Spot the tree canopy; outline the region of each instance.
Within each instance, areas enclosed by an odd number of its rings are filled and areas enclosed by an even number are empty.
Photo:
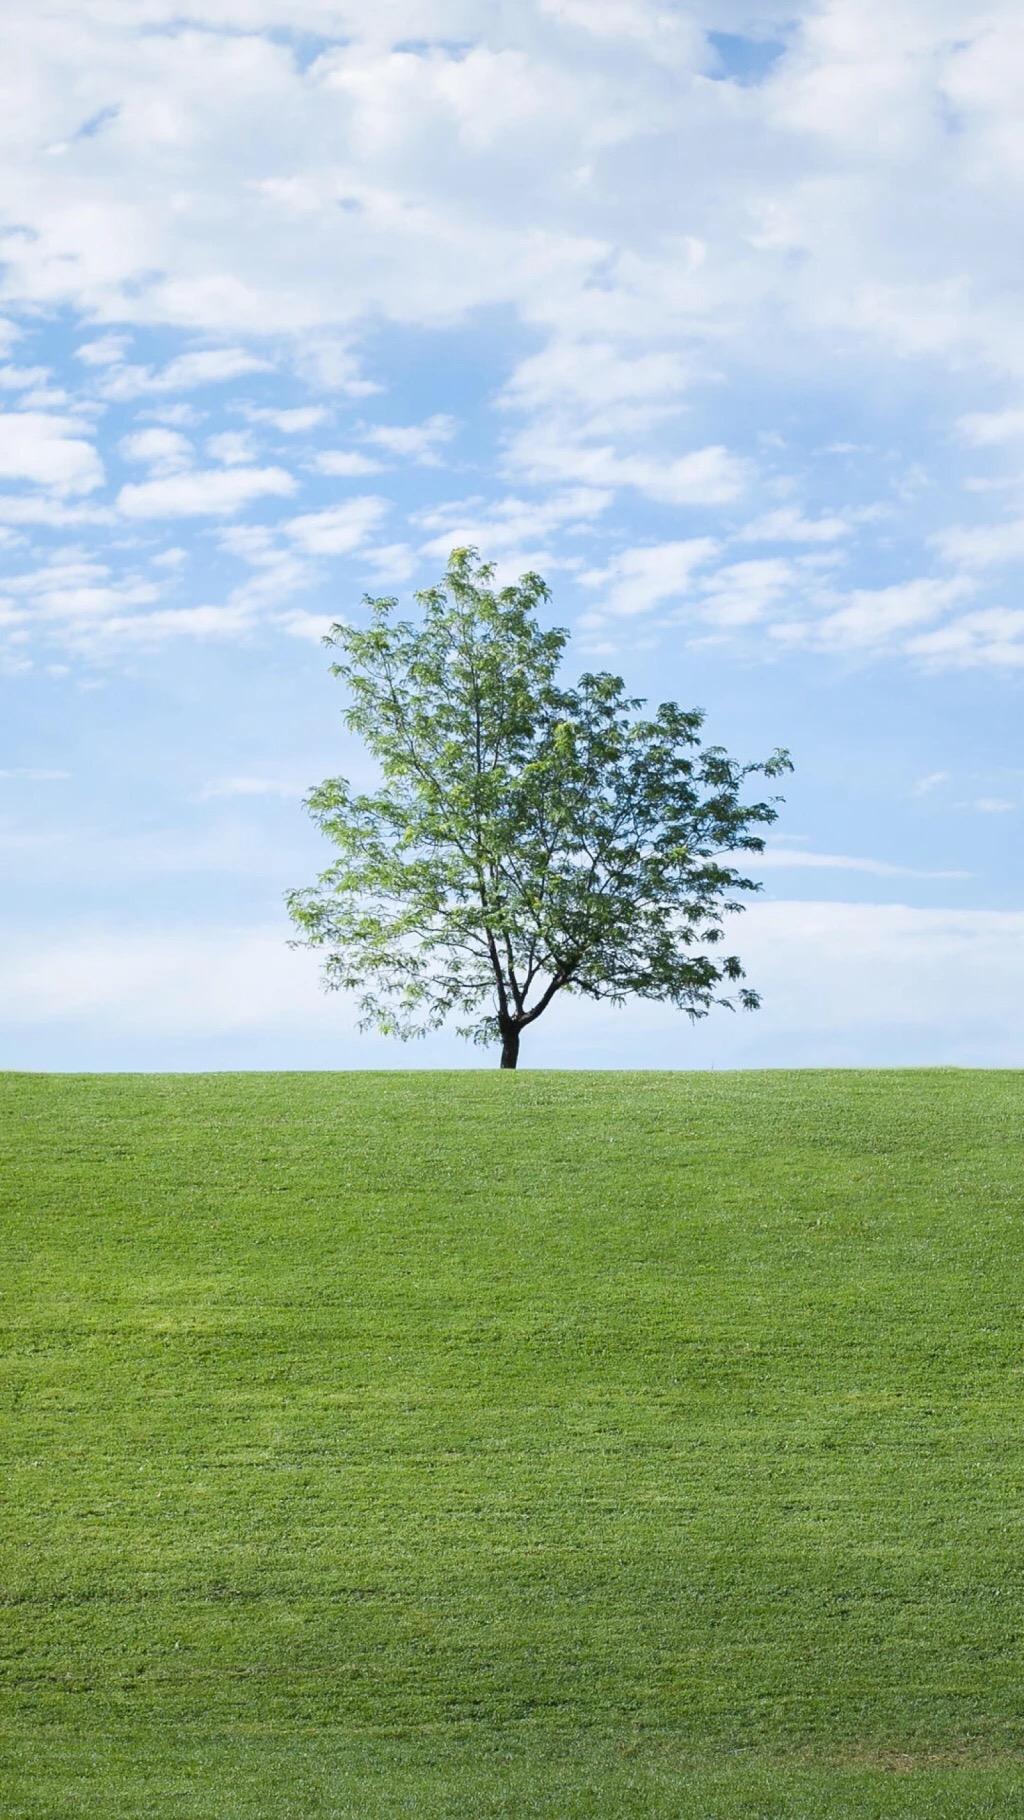
[[[516,1067],[521,1035],[564,992],[620,1004],[631,996],[666,1001],[697,1019],[717,1005],[757,1007],[738,955],[722,952],[725,920],[758,885],[733,862],[765,845],[758,830],[776,821],[778,797],[744,801],[752,777],[776,778],[791,766],[781,749],[760,763],[738,764],[719,746],[702,743],[703,712],[664,702],[650,715],[615,674],[586,672],[572,688],[560,676],[569,633],[542,627],[538,614],[550,591],[534,572],[501,589],[474,549],[457,549],[440,584],[418,594],[419,622],[396,618],[396,600],[367,598],[367,626],[335,625],[325,642],[339,654],[331,668],[348,686],[347,724],[378,763],[380,787],[357,793],[343,777],[328,778],[310,793],[306,807],[338,853],[314,886],[288,894],[301,943],[325,950],[325,983],[356,994],[362,1027],[405,1038],[422,1034],[455,1018],[462,1035],[501,1046],[501,1066]]]

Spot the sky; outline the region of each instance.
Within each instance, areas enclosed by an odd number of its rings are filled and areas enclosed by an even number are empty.
[[[763,1009],[700,1021],[642,1002],[619,1010],[561,1000],[524,1040],[523,1064],[575,1067],[1024,1065],[1024,741],[1024,323],[1019,225],[1024,194],[1024,15],[1017,0],[691,0],[203,0],[6,0],[0,32],[0,909],[0,1066],[55,1069],[480,1066],[493,1059],[443,1032],[411,1048],[358,1032],[350,1004],[320,990],[315,957],[291,948],[282,896],[330,861],[301,799],[323,776],[363,774],[320,639],[333,619],[360,620],[364,594],[410,595],[438,578],[452,545],[474,542],[505,578],[537,568],[551,585],[550,619],[571,629],[570,665],[616,670],[637,694],[705,708],[709,736],[746,760],[788,745],[797,767],[760,870],[765,889],[731,931]]]

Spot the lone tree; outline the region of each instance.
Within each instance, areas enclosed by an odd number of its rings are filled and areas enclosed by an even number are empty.
[[[331,667],[351,691],[346,721],[380,764],[381,788],[358,795],[344,778],[329,778],[310,793],[306,807],[340,854],[312,888],[291,892],[287,902],[304,944],[326,950],[325,984],[357,993],[362,1026],[406,1039],[461,1016],[460,1033],[480,1042],[501,1041],[501,1068],[517,1066],[521,1035],[562,992],[621,1003],[630,995],[670,1002],[697,1019],[717,1004],[757,1007],[737,956],[719,954],[725,915],[741,908],[734,895],[760,888],[728,862],[731,855],[764,849],[758,829],[776,821],[778,800],[741,801],[749,777],[774,778],[791,767],[784,751],[759,764],[737,765],[722,748],[701,743],[702,713],[666,702],[647,718],[616,675],[586,673],[572,689],[558,679],[568,632],[541,628],[536,612],[550,591],[534,572],[499,590],[475,549],[457,549],[440,584],[419,594],[420,624],[395,618],[395,600],[367,598],[371,621],[365,630],[336,623],[325,642],[341,655]]]

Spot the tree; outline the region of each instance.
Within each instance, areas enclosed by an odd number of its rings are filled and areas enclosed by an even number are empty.
[[[573,689],[558,679],[567,631],[541,628],[537,615],[549,589],[533,572],[499,591],[475,549],[457,549],[440,584],[419,594],[420,624],[395,618],[395,600],[367,598],[369,626],[335,625],[325,642],[341,654],[331,668],[351,692],[345,720],[380,764],[381,788],[357,794],[343,777],[328,779],[311,792],[306,807],[340,854],[313,887],[288,894],[288,907],[306,945],[326,950],[325,984],[357,993],[363,1027],[406,1038],[461,1017],[460,1033],[481,1042],[501,1041],[501,1068],[516,1068],[522,1034],[562,992],[620,1004],[630,995],[671,1002],[696,1019],[718,1004],[757,1007],[737,955],[719,955],[725,916],[741,908],[734,894],[760,889],[730,863],[730,856],[764,849],[757,829],[776,821],[778,799],[741,801],[749,777],[775,778],[791,766],[781,750],[761,764],[738,765],[719,747],[701,743],[702,713],[665,702],[648,718],[614,674],[584,674]]]

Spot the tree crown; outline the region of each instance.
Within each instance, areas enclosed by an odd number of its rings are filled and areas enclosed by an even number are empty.
[[[370,618],[364,629],[335,624],[326,642],[340,655],[331,668],[349,687],[346,721],[380,764],[381,787],[357,794],[343,777],[329,778],[310,793],[307,808],[339,853],[314,887],[289,894],[289,910],[306,943],[326,950],[325,982],[357,994],[363,1025],[403,1037],[420,1034],[456,1015],[461,1033],[483,1042],[526,1027],[563,991],[619,1003],[632,995],[667,1001],[698,1018],[715,1003],[757,1006],[737,955],[720,953],[725,917],[742,907],[735,894],[759,889],[732,861],[764,848],[760,829],[776,820],[778,798],[742,801],[750,777],[774,778],[790,767],[785,751],[744,766],[702,739],[703,713],[665,702],[649,715],[616,675],[586,673],[573,689],[559,679],[568,634],[538,622],[549,589],[536,573],[500,589],[474,549],[454,550],[442,583],[419,594],[420,623],[396,618],[396,600],[367,598]]]

